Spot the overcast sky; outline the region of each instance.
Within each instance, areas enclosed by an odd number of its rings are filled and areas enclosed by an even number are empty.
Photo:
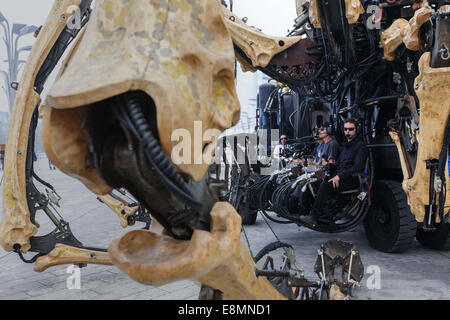
[[[233,0],[234,4],[233,11],[241,18],[248,17],[248,24],[258,27],[267,34],[277,36],[283,36],[287,34],[287,30],[292,28],[293,23],[295,16],[295,0]],[[4,15],[11,25],[14,23],[20,23],[39,26],[45,22],[47,15],[53,4],[54,0],[0,0],[0,12]],[[241,104],[244,106],[249,97],[253,95],[249,93],[252,89],[246,87],[250,80],[253,76],[249,74],[244,76],[240,74],[238,78],[238,92],[240,97],[244,95]],[[3,62],[6,58],[4,42],[0,39],[0,69],[6,70],[6,66]],[[19,41],[19,46],[29,45],[33,44],[34,38],[31,34],[23,37]],[[7,111],[6,100],[3,90],[0,90],[0,111]],[[2,40],[4,38],[3,29],[0,27],[0,34]],[[3,80],[0,80],[0,87],[3,86]],[[248,98],[246,94],[250,94]]]

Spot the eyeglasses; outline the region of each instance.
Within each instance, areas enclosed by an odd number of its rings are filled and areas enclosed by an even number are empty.
[[[354,131],[355,130],[354,126],[353,128],[345,128],[344,126],[344,131]]]
[[[282,138],[279,140],[287,140],[287,138]]]
[[[327,129],[325,127],[321,127],[320,129],[319,127],[319,131],[323,131]]]

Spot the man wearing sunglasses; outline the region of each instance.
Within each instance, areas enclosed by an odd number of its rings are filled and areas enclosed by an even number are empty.
[[[333,136],[331,130],[331,125],[326,122],[320,126],[318,134],[318,138],[323,142],[323,147],[321,151],[318,155],[318,159],[316,159],[316,162],[324,166],[335,162],[339,153],[340,148],[339,144]]]
[[[330,197],[335,196],[340,192],[353,189],[359,186],[359,182],[357,178],[353,176],[354,174],[363,173],[366,159],[367,157],[367,149],[362,140],[357,135],[357,121],[352,118],[344,120],[344,133],[347,141],[343,145],[337,160],[337,168],[336,175],[332,178],[321,183],[312,209],[310,215],[306,216],[301,216],[300,220],[305,223],[312,225],[316,225],[317,221],[324,212],[326,202]]]

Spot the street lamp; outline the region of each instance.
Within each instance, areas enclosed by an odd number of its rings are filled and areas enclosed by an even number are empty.
[[[7,72],[3,71],[1,73],[3,74],[5,83],[4,89],[8,100],[10,114],[13,107],[16,94],[15,90],[11,86],[12,83],[17,81],[19,71],[21,64],[25,63],[25,61],[18,58],[21,51],[30,51],[32,47],[30,46],[24,46],[18,49],[18,41],[20,37],[34,32],[39,28],[35,26],[29,26],[25,24],[14,23],[11,30],[8,21],[0,11],[0,24],[2,27],[5,35],[3,39],[6,47],[8,68]]]

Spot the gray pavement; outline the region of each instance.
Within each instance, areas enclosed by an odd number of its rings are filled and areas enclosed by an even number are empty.
[[[450,299],[450,252],[433,251],[422,247],[416,242],[407,252],[400,254],[391,254],[381,253],[369,247],[362,226],[350,232],[334,235],[318,233],[293,225],[283,225],[269,222],[274,232],[267,225],[264,219],[259,216],[255,225],[244,227],[249,240],[251,253],[255,254],[268,243],[279,239],[294,246],[297,266],[304,270],[305,276],[311,280],[319,280],[313,271],[318,249],[321,243],[333,238],[337,238],[354,243],[360,251],[362,261],[367,272],[359,288],[355,289],[354,299],[370,300],[389,299]],[[68,266],[56,266],[39,273],[33,271],[33,265],[23,263],[15,253],[9,253],[0,248],[0,300],[44,299],[49,300],[77,300],[81,299],[100,300],[104,299],[147,300],[197,300],[200,284],[189,280],[180,281],[157,287],[140,284],[132,280],[120,270],[113,266],[89,265],[81,270],[80,289],[68,289],[67,282],[71,275],[68,271]],[[58,170],[49,170],[46,158],[40,157],[35,166],[38,174],[53,185],[62,197],[60,212],[69,223],[75,236],[87,246],[107,248],[111,239],[134,228],[142,228],[144,224],[138,223],[130,228],[123,229],[120,225],[118,217],[107,207],[101,203],[78,181],[65,175]],[[38,236],[52,230],[52,225],[43,214],[38,214],[37,219],[41,226]],[[241,240],[247,245],[244,233]],[[379,276],[379,282],[374,281],[375,276]],[[29,258],[32,254],[25,255]]]

